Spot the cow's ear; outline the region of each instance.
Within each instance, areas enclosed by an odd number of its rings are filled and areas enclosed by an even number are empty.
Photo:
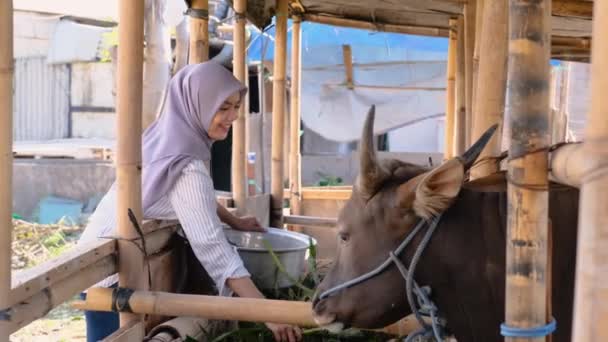
[[[447,161],[436,168],[420,175],[399,186],[397,193],[398,202],[400,206],[409,208],[411,207],[417,215],[423,218],[428,219],[442,212],[447,209],[458,195],[463,183],[465,174],[464,167],[460,160],[455,158]]]

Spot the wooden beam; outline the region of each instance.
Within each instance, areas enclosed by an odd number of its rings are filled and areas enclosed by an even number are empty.
[[[556,16],[575,17],[592,20],[593,12],[593,1],[567,0],[552,0],[552,15]]]
[[[209,45],[208,22],[208,0],[191,0],[191,5],[192,13],[189,18],[190,30],[189,64],[195,64],[204,62],[209,59]]]
[[[307,226],[328,227],[336,227],[337,219],[335,218],[311,217],[309,216],[287,215],[284,218],[286,224],[301,226]]]
[[[103,240],[78,245],[57,257],[46,262],[29,269],[19,271],[14,274],[12,280],[12,288],[10,298],[9,307],[19,303],[68,277],[78,277],[81,271],[89,267],[93,264],[106,257],[116,253],[117,249],[116,240]]]
[[[333,189],[329,188],[327,189],[311,187],[313,188],[306,187],[301,188],[301,201],[314,200],[340,200],[344,201],[349,199],[352,194],[352,187],[344,189]],[[284,189],[284,196],[287,198],[291,196],[289,189]]]
[[[444,131],[444,160],[451,159],[454,155],[454,141],[455,111],[456,61],[457,39],[457,19],[449,19],[450,31],[448,49],[447,72],[446,112]]]
[[[465,100],[466,104],[465,143],[467,147],[471,144],[471,136],[473,113],[472,95],[473,87],[473,59],[475,43],[476,4],[476,0],[469,0],[464,6],[463,15],[464,13],[464,23],[465,37],[464,41],[465,45]]]
[[[13,11],[12,0],[0,1],[0,241],[1,245],[0,250],[0,311],[10,306],[11,272],[12,236],[12,179],[13,155],[12,151],[13,109],[13,76],[14,72],[13,39]],[[6,330],[7,324],[0,323],[0,341],[8,341],[10,333]]]
[[[454,125],[454,155],[459,156],[463,154],[466,148],[466,90],[465,73],[466,69],[465,56],[465,39],[464,20],[463,16],[458,17],[457,30],[457,40],[456,73],[456,82],[455,97],[456,115]]]
[[[346,78],[345,76],[345,81],[347,88],[352,90],[354,87],[353,82],[354,84],[353,77],[353,66],[352,53],[351,46],[349,45],[343,45],[342,47],[345,72]]]
[[[285,104],[285,96],[286,90],[285,85],[286,63],[287,39],[288,0],[277,0],[275,35],[274,66],[273,77],[272,123],[271,178],[271,193],[272,197],[271,208],[271,226],[276,227],[282,227],[283,204],[284,156]]]
[[[482,28],[483,14],[483,10],[486,0],[476,0],[475,32],[475,36],[473,52],[472,65],[472,90],[471,106],[472,106],[470,127],[472,136],[475,123],[476,116],[475,112],[477,104],[478,80],[479,69],[480,55],[480,44]],[[472,141],[468,143],[472,145]],[[473,136],[470,137],[473,139]]]
[[[127,325],[120,328],[109,336],[102,340],[102,342],[119,342],[142,341],[144,338],[144,327],[142,322],[132,322]]]
[[[8,312],[9,318],[7,325],[9,333],[13,333],[32,322],[45,316],[51,310],[61,304],[69,300],[82,291],[95,284],[99,281],[117,272],[115,256],[111,255],[105,257],[84,269],[76,276],[67,277],[59,281],[19,303],[11,307]]]
[[[246,105],[242,104],[239,111],[237,120],[233,124],[232,147],[232,166],[231,175],[232,191],[234,202],[238,215],[243,215],[245,208],[245,200],[247,196],[246,155],[246,136],[247,118],[249,114],[245,112]],[[246,19],[245,14],[247,6],[247,0],[234,0],[234,8],[236,15],[236,21],[233,36],[234,41],[233,58],[233,72],[235,77],[244,84],[246,83],[246,60],[245,31]]]
[[[584,160],[585,169],[583,173],[579,211],[578,239],[573,332],[573,341],[583,341],[596,342],[608,340],[608,306],[608,274],[606,270],[608,263],[608,202],[605,197],[608,192],[608,175],[605,163],[608,157],[608,100],[606,96],[608,85],[608,42],[602,36],[608,31],[608,0],[595,0],[594,5],[593,32],[594,40],[591,59],[591,106],[585,127],[585,137],[584,148],[589,157]]]
[[[300,134],[301,126],[301,105],[300,101],[301,95],[301,18],[297,16],[293,18],[292,34],[291,73],[291,89],[290,94],[291,98],[290,105],[290,158],[289,162],[290,200],[290,211],[292,215],[299,215],[301,212],[301,193],[302,189],[301,174]],[[298,231],[300,227],[291,227],[291,229]]]
[[[507,193],[509,202],[507,218],[506,275],[506,325],[516,328],[538,327],[547,324],[550,318],[546,317],[547,288],[551,287],[546,278],[548,231],[548,163],[547,148],[549,144],[548,124],[549,119],[550,40],[551,20],[551,0],[529,1],[519,1],[513,0],[509,2],[508,89],[506,96],[506,115],[509,119],[511,130],[511,141],[509,149],[508,174],[509,180]],[[545,342],[545,337],[526,339],[522,338],[506,337],[506,342],[521,341]]]
[[[448,37],[449,33],[449,29],[428,27],[387,24],[383,23],[373,23],[360,20],[349,19],[325,15],[311,14],[304,14],[303,17],[304,20],[323,24],[354,28],[377,31],[408,34],[435,37]]]
[[[501,154],[502,131],[505,103],[507,68],[508,13],[508,0],[493,0],[484,2],[482,27],[479,44],[480,54],[476,101],[474,102],[472,140],[476,141],[488,128],[495,124],[499,124],[499,128],[482,152],[475,166],[471,169],[470,176],[471,180],[489,175],[498,171],[498,165],[493,158]]]
[[[116,176],[117,186],[117,231],[120,238],[118,242],[119,257],[119,285],[136,289],[145,289],[144,258],[138,247],[126,240],[134,240],[139,237],[128,216],[128,210],[131,209],[140,225],[142,221],[141,178],[142,159],[141,154],[143,59],[143,43],[144,1],[119,1],[119,20],[120,24],[118,48],[117,129]],[[120,320],[122,326],[141,320],[141,316],[128,313],[121,313]]]

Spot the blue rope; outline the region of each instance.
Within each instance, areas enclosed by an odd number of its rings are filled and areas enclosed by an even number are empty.
[[[556,329],[556,322],[554,318],[552,318],[551,322],[545,325],[536,327],[528,328],[523,328],[509,327],[504,323],[500,325],[501,331],[501,335],[504,337],[512,337],[533,338],[544,337],[553,333]]]

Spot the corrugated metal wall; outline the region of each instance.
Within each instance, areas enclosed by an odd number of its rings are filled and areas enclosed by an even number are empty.
[[[47,65],[44,57],[16,58],[15,65],[14,121],[14,140],[42,140],[64,138],[68,137],[70,98],[70,73],[68,65]]]

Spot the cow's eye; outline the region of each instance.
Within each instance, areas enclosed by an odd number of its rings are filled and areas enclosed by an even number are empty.
[[[340,231],[339,236],[340,241],[344,243],[348,241],[350,236],[349,235],[349,234],[342,232],[341,233]]]

